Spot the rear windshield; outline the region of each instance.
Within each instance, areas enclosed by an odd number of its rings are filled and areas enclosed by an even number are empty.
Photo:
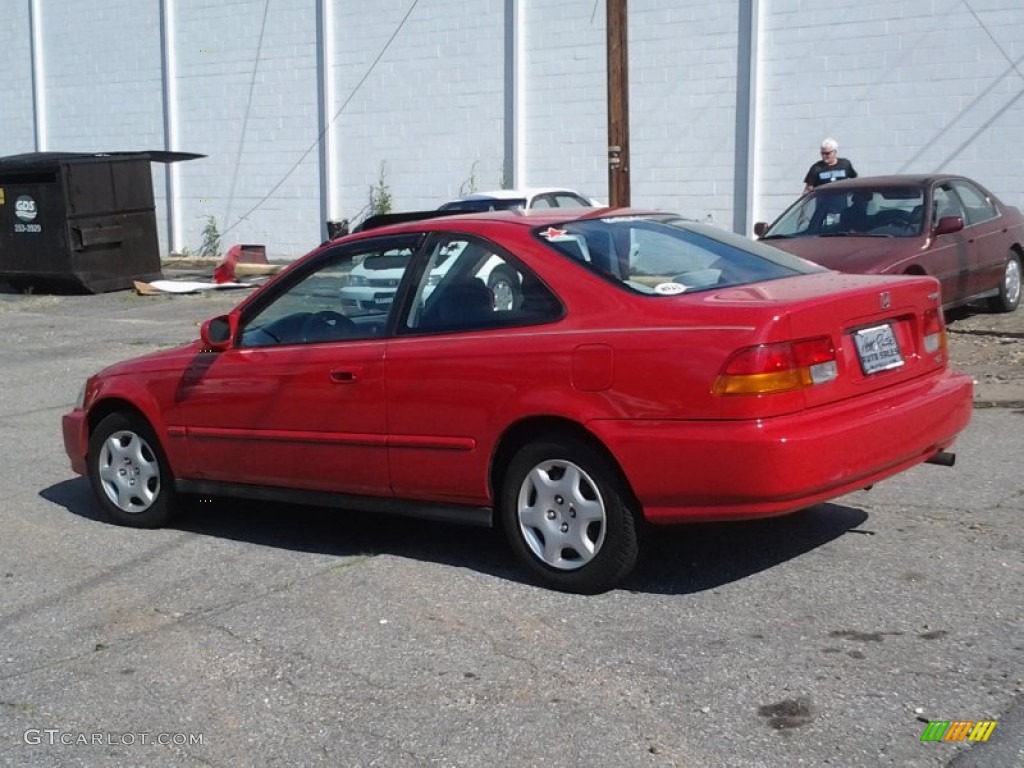
[[[509,210],[517,208],[525,208],[526,204],[525,198],[491,199],[473,199],[448,202],[440,206],[439,210],[456,210],[470,212],[483,212],[501,210]]]
[[[658,296],[668,296],[751,283],[822,271],[821,267],[779,250],[714,227],[690,222],[673,215],[659,215],[613,217],[570,222],[562,225],[537,228],[534,235],[565,256],[634,292]]]

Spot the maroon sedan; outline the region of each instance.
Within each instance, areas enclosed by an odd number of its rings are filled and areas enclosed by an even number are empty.
[[[949,448],[972,414],[972,381],[949,369],[944,323],[935,279],[839,274],[737,235],[664,213],[584,208],[447,216],[367,229],[316,248],[225,315],[205,321],[200,340],[114,365],[90,378],[73,410],[63,418],[64,442],[73,470],[89,476],[97,503],[116,523],[149,528],[169,522],[178,494],[214,494],[337,505],[348,511],[389,512],[502,527],[517,558],[545,585],[587,593],[612,587],[631,569],[638,555],[642,527],[781,515],[866,487],[923,462],[951,464]],[[396,285],[350,314],[344,299],[354,277],[386,269]],[[498,269],[514,275],[513,298],[498,302],[486,279]]]
[[[760,240],[829,268],[850,273],[932,275],[941,281],[943,305],[948,308],[984,299],[994,311],[1009,312],[1017,308],[1021,295],[1021,264],[1024,251],[1024,216],[1018,208],[1005,204],[978,183],[957,175],[903,175],[853,179],[822,186],[794,202],[771,226],[759,222],[754,229]]]

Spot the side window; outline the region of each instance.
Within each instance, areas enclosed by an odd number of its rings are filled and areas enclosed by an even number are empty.
[[[415,248],[414,242],[397,242],[392,237],[386,243],[341,247],[327,254],[310,270],[250,317],[244,319],[240,347],[261,347],[368,339],[383,335],[394,298]]]
[[[592,207],[590,203],[579,196],[567,193],[556,193],[554,196],[557,206],[561,208],[569,208]]]
[[[520,265],[515,264],[496,248],[480,240],[455,236],[439,239],[433,246],[426,267],[414,292],[413,302],[403,324],[405,329],[415,332],[446,332],[487,329],[546,322],[560,317],[562,309],[559,301],[541,281]]]
[[[556,207],[556,204],[550,195],[540,195],[535,198],[531,204],[531,208],[536,209],[544,209]]]
[[[948,185],[935,188],[933,195],[932,224],[934,227],[941,218],[958,216],[964,218],[966,224],[966,218],[958,200],[956,196]]]
[[[971,225],[990,220],[998,216],[998,211],[990,199],[978,188],[966,182],[956,181],[952,183],[953,190],[958,194],[963,204],[966,216],[965,225]]]

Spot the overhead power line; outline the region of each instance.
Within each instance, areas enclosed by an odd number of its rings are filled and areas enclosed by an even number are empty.
[[[235,221],[224,229],[222,234],[226,234],[247,218],[269,200],[318,146],[326,133],[345,109],[367,80],[401,31],[414,10],[418,4],[419,0],[413,0],[409,8],[393,32],[365,72],[327,124],[318,134],[315,139],[283,176],[267,193]]]

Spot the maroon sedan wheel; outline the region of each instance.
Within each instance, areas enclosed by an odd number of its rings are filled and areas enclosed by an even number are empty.
[[[1021,260],[1019,255],[1012,250],[1007,256],[1002,279],[1000,285],[999,294],[990,300],[991,309],[998,312],[1012,312],[1018,308],[1021,297]]]

